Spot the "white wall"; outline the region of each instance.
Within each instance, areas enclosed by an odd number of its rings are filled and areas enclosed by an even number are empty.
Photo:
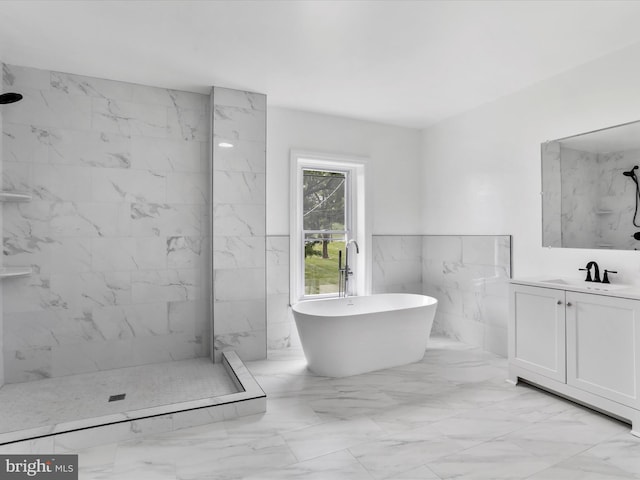
[[[418,130],[385,125],[345,118],[271,107],[267,114],[267,235],[289,235],[289,175],[290,149],[296,149],[338,154],[350,154],[370,158],[369,170],[372,199],[372,234],[404,234],[421,233],[422,206],[420,201],[421,179],[419,174],[420,164],[420,134]]]
[[[548,274],[581,277],[582,273],[576,271],[590,260],[596,260],[602,267],[620,271],[613,281],[640,284],[640,254],[636,251],[612,251],[581,249],[545,249],[541,247],[540,144],[545,141],[640,119],[640,43],[579,67],[522,91],[435,125],[422,133],[424,170],[422,184],[423,234],[513,234],[513,275],[517,277]]]

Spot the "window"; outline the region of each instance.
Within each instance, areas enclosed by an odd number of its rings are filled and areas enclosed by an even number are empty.
[[[360,159],[343,159],[332,156],[292,152],[291,263],[291,303],[304,299],[338,296],[340,279],[339,266],[344,266],[347,256],[346,243],[350,240],[357,241],[359,254],[352,245],[348,250],[350,270],[354,273],[348,277],[348,295],[366,294],[370,282],[367,275],[368,241],[364,205],[365,182],[364,175],[365,162]]]
[[[339,269],[349,232],[354,231],[350,227],[349,202],[347,201],[348,179],[349,172],[340,172],[303,169],[302,209],[302,223],[304,247],[304,257],[303,266],[304,274],[303,283],[304,295],[335,294],[339,293]]]

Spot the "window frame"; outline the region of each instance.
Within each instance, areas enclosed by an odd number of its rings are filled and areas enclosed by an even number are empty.
[[[355,239],[361,252],[356,256],[353,264],[354,276],[350,279],[356,295],[368,295],[371,288],[370,260],[371,256],[370,244],[371,240],[368,211],[365,200],[367,176],[367,159],[362,157],[348,156],[292,150],[291,153],[290,222],[290,299],[292,304],[305,300],[325,298],[337,298],[337,293],[305,295],[304,284],[304,244],[305,232],[303,228],[303,170],[314,170],[346,173],[347,185],[345,202],[349,204],[346,209],[346,226],[349,231],[347,239]]]

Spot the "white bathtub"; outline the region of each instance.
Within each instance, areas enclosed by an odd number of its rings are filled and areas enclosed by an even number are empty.
[[[437,299],[427,296],[411,294],[376,294],[378,295],[304,301],[296,304],[292,307],[296,324],[309,369],[320,376],[343,377],[411,363],[421,360],[425,352],[437,305]]]

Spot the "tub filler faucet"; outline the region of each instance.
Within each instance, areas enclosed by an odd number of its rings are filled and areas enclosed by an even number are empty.
[[[344,267],[342,264],[342,251],[339,251],[339,262],[338,266],[339,274],[339,297],[347,297],[349,294],[348,286],[349,276],[353,275],[353,271],[351,269],[349,265],[349,246],[353,244],[356,249],[356,254],[359,254],[359,248],[358,243],[353,239],[351,239],[346,242],[345,247],[345,258]]]

